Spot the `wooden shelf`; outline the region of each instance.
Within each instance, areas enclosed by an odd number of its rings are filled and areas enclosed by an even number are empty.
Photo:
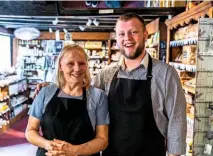
[[[187,113],[187,117],[192,120],[194,120],[194,115],[190,113]]]
[[[195,88],[194,87],[190,87],[186,85],[184,85],[182,86],[185,91],[185,92],[189,92],[190,93],[195,94]]]
[[[9,95],[11,97],[19,95],[25,92],[26,91],[28,90],[26,89],[24,90],[18,91],[18,93],[16,93]]]
[[[181,47],[185,45],[196,45],[198,40],[197,38],[190,38],[188,39],[180,40],[170,41],[170,47]]]
[[[121,50],[116,48],[111,48],[111,50],[117,51]]]
[[[196,65],[189,65],[181,63],[175,62],[170,62],[168,63],[176,69],[189,72],[196,72]]]
[[[25,78],[17,79],[19,80],[12,81],[6,84],[0,84],[0,88],[1,86],[2,88],[10,85],[18,83],[24,80],[26,80],[26,76]]]
[[[212,16],[212,12],[211,12],[212,7],[212,3],[209,1],[205,1],[207,2],[203,2],[189,10],[179,14],[179,15],[173,17],[172,19],[166,20],[166,22],[165,22],[168,27],[169,30],[175,29],[179,26],[183,26],[190,23],[192,19],[193,20],[199,21],[198,20],[199,18],[204,17],[206,16],[204,15],[208,15],[210,17]]]
[[[104,50],[106,49],[98,48],[94,48],[96,47],[92,48],[86,48],[86,47],[83,49],[92,50]]]
[[[19,105],[22,104],[28,100],[27,96],[26,98],[22,100],[22,101],[18,103],[13,106],[12,107],[11,109],[15,109],[13,108]]]
[[[196,22],[200,19],[199,18],[207,16],[210,18],[212,18],[213,16],[212,2],[208,1],[205,1],[203,2],[189,10],[181,13],[175,16],[171,19],[166,20],[167,30],[167,49],[166,62],[169,63],[171,57],[170,48],[170,40],[171,42],[173,32],[171,32],[177,29],[177,28],[182,27],[188,25],[193,21],[197,21]]]
[[[2,102],[7,100],[11,97],[7,96],[4,96],[6,97],[3,97],[3,99],[0,99],[0,102]]]
[[[17,115],[8,122],[10,123],[1,127],[3,128],[0,128],[0,134],[4,133],[5,132],[15,123],[27,115],[28,109],[29,108],[26,108],[24,109]]]
[[[0,116],[8,112],[9,110],[10,112],[10,108],[7,108],[7,109],[1,112],[0,111]]]

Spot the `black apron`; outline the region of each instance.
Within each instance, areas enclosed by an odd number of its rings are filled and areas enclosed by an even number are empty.
[[[43,135],[44,138],[50,140],[57,139],[68,142],[74,145],[77,145],[85,143],[95,138],[95,133],[92,126],[88,113],[87,108],[86,89],[84,88],[83,88],[83,98],[82,100],[78,99],[67,98],[61,97],[57,97],[58,93],[59,93],[60,89],[58,89],[53,97],[47,105],[44,114],[42,115],[41,124],[42,131]],[[38,148],[36,156],[45,156],[46,150],[42,148]],[[94,156],[100,156],[99,152],[98,154],[91,155]]]
[[[109,144],[107,149],[103,152],[103,156],[166,156],[165,139],[158,129],[156,125],[153,113],[152,103],[151,96],[151,89],[152,67],[152,60],[149,55],[149,60],[147,76],[147,80],[137,80],[121,78],[117,78],[117,72],[112,81],[108,96],[109,104],[110,125],[109,128]]]

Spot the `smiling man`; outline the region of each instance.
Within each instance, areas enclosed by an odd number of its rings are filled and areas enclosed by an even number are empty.
[[[117,44],[124,57],[122,61],[119,64],[106,68],[97,75],[93,81],[95,86],[104,90],[107,95],[108,95],[110,119],[109,136],[109,144],[107,150],[103,151],[103,156],[165,156],[167,151],[170,156],[177,156],[185,153],[186,149],[186,103],[184,95],[177,72],[170,66],[158,60],[151,58],[149,54],[145,51],[145,42],[148,36],[145,26],[144,20],[136,14],[132,13],[127,13],[120,16],[116,24],[116,34]],[[165,141],[168,143],[166,147]]]

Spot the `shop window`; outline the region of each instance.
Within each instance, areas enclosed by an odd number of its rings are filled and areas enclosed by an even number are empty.
[[[0,71],[5,69],[11,67],[12,58],[11,53],[11,37],[6,35],[0,35]]]

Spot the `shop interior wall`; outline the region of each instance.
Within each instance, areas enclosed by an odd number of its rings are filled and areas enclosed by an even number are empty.
[[[96,41],[105,40],[109,40],[110,38],[110,33],[106,32],[71,32],[72,36],[72,40],[77,41],[82,40],[86,41],[93,40],[93,41],[98,40]],[[37,39],[40,40],[54,40],[56,39],[55,34],[56,33],[42,32],[41,33],[41,34],[39,38]],[[18,55],[18,40],[19,39],[15,38],[13,40],[13,59],[12,64],[15,65],[16,63],[16,59]],[[60,32],[60,40],[64,40],[64,36],[65,34],[64,32]]]

